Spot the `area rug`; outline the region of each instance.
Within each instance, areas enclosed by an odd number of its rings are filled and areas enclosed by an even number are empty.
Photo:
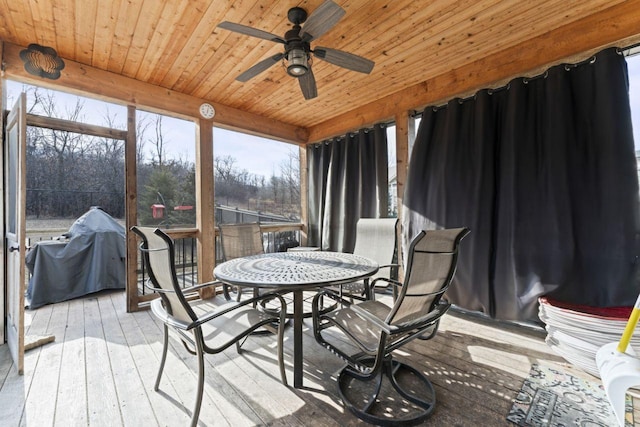
[[[536,426],[562,427],[577,426],[597,426],[610,427],[619,425],[610,405],[603,387],[599,382],[582,379],[548,366],[533,364],[529,376],[524,382],[522,388],[515,399],[512,409],[507,417],[508,421],[523,427]],[[634,427],[632,398],[627,394],[626,409],[626,426]]]

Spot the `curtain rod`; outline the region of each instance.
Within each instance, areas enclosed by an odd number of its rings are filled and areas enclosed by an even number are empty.
[[[380,126],[381,128],[385,128],[392,125],[395,125],[395,121],[391,120],[392,121],[381,122],[377,123],[372,126],[364,127],[357,130],[358,131],[347,132],[344,134],[336,136],[326,139],[321,142],[314,143],[313,146],[319,146],[320,144],[327,143],[334,140],[340,140],[344,139],[348,136],[355,136],[358,132],[363,131],[368,132],[374,130],[375,126]]]
[[[490,95],[501,91],[510,89],[510,83],[496,88],[487,88],[478,90],[472,95],[465,98],[458,98],[458,102],[461,104],[467,101],[472,100],[477,98],[477,93],[483,90],[487,90]],[[619,55],[630,56],[637,54],[640,54],[640,43],[639,43],[623,48],[616,47],[616,51]],[[567,71],[582,65],[591,64],[595,63],[596,59],[596,54],[595,54],[581,61],[573,63],[565,63],[563,68]],[[531,77],[515,77],[510,80],[522,79],[524,84],[538,79],[545,78],[548,76],[549,69],[554,67],[550,67],[542,73]],[[412,114],[413,117],[421,116],[423,111],[429,108],[433,109],[434,112],[447,107],[447,106],[450,101],[457,98],[453,98],[448,101],[440,105],[428,106],[422,111],[414,110]],[[557,64],[556,66],[564,65],[562,64]]]

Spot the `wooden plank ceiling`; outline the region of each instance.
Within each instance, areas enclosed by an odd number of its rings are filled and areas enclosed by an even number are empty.
[[[36,43],[56,49],[62,58],[128,77],[295,126],[311,128],[358,110],[377,101],[482,60],[621,4],[623,0],[458,0],[334,0],[347,12],[338,24],[311,44],[347,51],[375,61],[375,67],[369,75],[346,70],[317,59],[312,64],[317,82],[318,98],[304,100],[296,81],[278,64],[245,83],[234,80],[238,75],[261,60],[282,51],[282,45],[216,28],[222,20],[238,23],[283,36],[292,24],[286,19],[289,8],[299,6],[310,12],[316,9],[324,0],[174,0],[170,1],[150,0],[0,0],[0,39],[21,46]],[[545,63],[545,51],[538,51],[539,64]],[[454,86],[449,93],[453,96],[459,92]]]

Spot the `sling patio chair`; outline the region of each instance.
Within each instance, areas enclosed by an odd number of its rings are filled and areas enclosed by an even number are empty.
[[[147,287],[160,294],[160,298],[151,301],[151,310],[164,324],[163,350],[154,390],[158,390],[167,355],[169,334],[169,327],[174,330],[189,353],[198,356],[198,380],[196,398],[190,426],[197,426],[203,394],[204,380],[204,353],[213,354],[221,352],[234,344],[239,354],[242,344],[249,334],[261,327],[270,328],[277,333],[279,370],[282,382],[287,385],[283,354],[283,344],[286,304],[282,297],[273,293],[237,302],[228,302],[217,307],[206,301],[191,301],[190,296],[199,289],[219,282],[209,282],[182,289],[178,281],[174,261],[175,251],[173,241],[170,236],[158,229],[134,226],[130,229],[142,238],[140,248],[149,276]],[[265,298],[278,300],[281,305],[280,314],[275,315],[254,309],[253,304]]]
[[[231,224],[218,224],[223,255],[223,262],[242,257],[265,254],[263,236],[259,223],[233,223]],[[223,284],[223,296],[229,301],[233,299],[239,301],[242,297],[242,288],[232,286],[227,284]],[[271,304],[271,300],[265,298],[260,301],[260,309],[276,313],[279,312],[278,302]],[[254,286],[253,291],[253,298],[257,297],[260,293],[260,289]],[[269,333],[269,329],[262,329],[254,333]],[[287,313],[287,320],[292,317],[292,313]],[[285,301],[289,298],[285,294]],[[235,299],[233,294],[235,291]]]
[[[259,223],[236,223],[232,224],[218,224],[223,255],[223,261],[228,261],[237,258],[254,255],[264,254],[263,237]],[[223,292],[224,296],[227,300],[231,300],[234,289],[227,284],[223,284]],[[235,288],[236,300],[240,300],[242,293],[241,288]],[[257,290],[253,295],[257,297]]]
[[[234,259],[248,256],[265,254],[263,236],[259,223],[254,223],[242,223],[218,224],[220,239],[223,255],[223,261],[228,261]],[[229,301],[233,300],[240,301],[242,297],[242,288],[232,286],[227,284],[223,284],[223,296]],[[260,309],[277,313],[279,302],[275,301],[276,304],[271,304],[271,300],[267,299],[260,300]],[[256,330],[254,334],[270,333],[269,328]],[[259,288],[253,288],[253,297],[256,298],[260,293]],[[232,296],[235,291],[235,298]]]
[[[459,241],[470,232],[465,228],[422,231],[412,240],[409,248],[405,280],[401,283],[391,279],[379,278],[375,281],[386,281],[399,289],[392,307],[375,300],[368,300],[352,304],[343,300],[344,307],[328,313],[321,313],[318,307],[321,297],[338,298],[335,293],[322,291],[314,299],[312,308],[314,335],[317,342],[345,361],[347,365],[338,374],[339,393],[346,407],[359,418],[370,423],[380,425],[409,425],[421,422],[433,413],[436,400],[434,388],[428,378],[417,369],[392,357],[392,352],[415,338],[425,336],[430,339],[436,334],[440,320],[450,307],[449,303],[442,298],[452,280],[456,269]]]
[[[328,288],[343,297],[362,300],[369,299],[374,299],[374,288],[370,285],[375,279],[380,277],[391,278],[394,271],[399,265],[393,263],[396,247],[397,235],[396,233],[398,218],[359,218],[356,227],[356,241],[353,254],[370,258],[379,264],[380,269],[374,276],[360,281]],[[379,282],[378,289],[388,288],[388,284]]]

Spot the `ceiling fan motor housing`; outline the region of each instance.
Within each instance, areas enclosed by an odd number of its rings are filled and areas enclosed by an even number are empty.
[[[289,21],[298,26],[306,21],[308,15],[305,9],[298,7],[294,7],[290,9],[289,10],[287,16]]]

